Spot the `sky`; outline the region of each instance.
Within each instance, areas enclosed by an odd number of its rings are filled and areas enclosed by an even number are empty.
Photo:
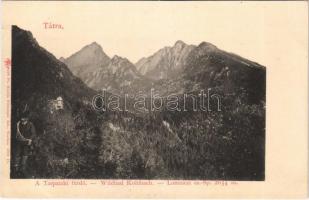
[[[181,2],[94,2],[55,2],[4,2],[4,28],[8,29],[11,24],[15,24],[24,29],[31,31],[39,44],[58,57],[67,57],[79,50],[84,46],[95,41],[101,45],[105,53],[111,57],[115,55],[126,57],[133,63],[137,62],[140,58],[149,56],[164,46],[172,46],[177,40],[181,40],[188,44],[197,45],[204,41],[209,42],[224,50],[235,53],[241,56],[265,65],[265,54],[269,37],[267,27],[275,25],[283,25],[276,22],[281,18],[273,18],[273,6],[266,6],[262,3],[254,2],[191,2],[187,1]],[[64,29],[45,29],[43,22],[49,22],[62,25]],[[281,1],[281,7],[286,10],[292,7],[286,8]]]

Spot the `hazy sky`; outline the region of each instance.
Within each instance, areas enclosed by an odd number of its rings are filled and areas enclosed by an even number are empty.
[[[31,31],[39,44],[58,57],[67,57],[84,46],[94,41],[100,44],[105,52],[111,57],[116,54],[125,57],[134,62],[143,57],[148,56],[165,46],[171,46],[178,40],[197,45],[203,41],[209,42],[224,50],[235,53],[264,65],[266,46],[269,39],[266,28],[270,26],[283,26],[276,22],[281,18],[268,17],[272,14],[274,3],[269,2],[267,7],[264,3],[250,2],[99,2],[50,2],[32,2],[32,4],[25,2],[4,2],[5,11],[14,10],[14,12],[5,12],[4,27],[10,24],[16,24],[22,28]],[[50,22],[63,25],[64,29],[45,29],[43,23]],[[281,8],[288,10],[293,8],[284,8],[284,2],[280,2]]]

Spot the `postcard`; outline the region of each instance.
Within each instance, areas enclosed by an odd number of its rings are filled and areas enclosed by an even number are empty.
[[[2,3],[1,110],[2,118],[0,194],[5,197],[167,198],[305,198],[308,194],[308,13],[306,1],[261,1],[181,1],[175,2],[141,1],[6,1]]]

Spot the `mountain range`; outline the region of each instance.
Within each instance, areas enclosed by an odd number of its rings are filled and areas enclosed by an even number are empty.
[[[94,89],[104,88],[105,89],[115,87],[117,88],[128,85],[134,80],[142,78],[154,81],[176,77],[183,69],[183,67],[190,52],[194,49],[195,45],[188,45],[181,41],[177,41],[173,47],[165,47],[159,50],[152,55],[141,59],[135,64],[131,63],[128,59],[116,55],[112,58],[106,55],[102,48],[98,43],[94,42],[84,47],[67,58],[61,57],[59,60],[65,63],[75,75],[79,77],[90,87]],[[114,83],[110,85],[103,80],[112,76],[122,82],[118,86]]]
[[[131,92],[145,91],[151,88],[157,89],[159,93],[166,95],[172,93],[180,94],[186,92],[190,92],[216,86],[224,87],[225,93],[233,93],[234,88],[246,88],[249,98],[254,102],[259,101],[265,93],[265,67],[234,54],[221,50],[211,43],[203,42],[196,46],[187,44],[179,40],[172,46],[164,47],[148,57],[144,57],[134,64],[127,59],[116,55],[112,58],[109,58],[98,43],[94,42],[86,46],[66,59],[63,58],[59,59],[66,64],[72,72],[90,87],[95,90],[100,90],[104,89],[115,93],[124,91]]]
[[[234,54],[226,52],[207,42],[203,42],[196,46],[177,41],[172,47],[164,47],[148,57],[143,58],[134,64],[127,59],[119,56],[109,57],[98,43],[89,44],[69,57],[58,59],[45,49],[41,47],[31,33],[16,26],[12,26],[12,64],[11,157],[15,159],[18,143],[16,139],[16,125],[25,109],[29,111],[31,120],[36,128],[37,136],[33,142],[33,152],[29,159],[30,177],[41,178],[140,179],[223,180],[265,180],[265,121],[266,71],[265,67]],[[201,90],[209,89],[222,96],[222,110],[210,112],[189,108],[185,111],[173,111],[166,109],[165,104],[160,111],[139,113],[128,111],[103,112],[93,109],[91,100],[100,90],[107,89],[109,93],[130,92],[136,93],[148,90],[152,87],[165,98],[170,94],[176,94],[181,99],[184,94],[197,94]],[[52,103],[61,96],[65,105],[63,109],[51,112]],[[11,178],[25,178],[15,171],[14,159],[11,159]]]

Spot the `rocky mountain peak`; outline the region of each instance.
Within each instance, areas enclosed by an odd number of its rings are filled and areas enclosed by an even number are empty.
[[[148,58],[143,58],[136,63],[136,66],[140,73],[151,79],[157,79],[168,78],[173,74],[177,74],[178,71],[181,70],[188,55],[194,47],[193,45],[188,45],[182,41],[180,40],[179,40],[175,42],[174,46],[170,47],[165,47],[159,50],[151,56],[147,57]]]
[[[127,59],[119,56],[118,55],[114,55],[111,60],[112,63],[118,63],[122,61],[129,61]]]
[[[61,62],[65,62],[65,58],[64,57],[60,57],[59,59]]]
[[[86,48],[89,48],[93,50],[102,50],[103,51],[102,47],[96,42],[92,42],[92,43],[86,46]]]
[[[137,71],[134,64],[133,64],[126,58],[121,57],[117,55],[114,55],[112,59],[111,59],[109,64],[108,67],[108,69],[109,67],[114,74],[118,69],[127,69],[129,68],[135,71]]]
[[[184,48],[187,44],[180,40],[176,41],[173,47],[176,48],[180,49]]]
[[[94,42],[91,42],[93,43],[87,45],[81,49],[81,50],[76,53],[79,54],[77,53],[82,54],[87,54],[88,57],[91,54],[96,57],[99,56],[99,59],[103,60],[104,59],[108,60],[110,59],[103,50],[103,49],[98,43]]]
[[[214,45],[208,42],[201,42],[198,46],[198,48],[203,49],[214,50],[218,48]]]
[[[89,74],[99,70],[103,67],[108,65],[110,61],[110,59],[106,53],[104,52],[102,47],[96,42],[92,42],[92,43],[87,45],[66,59],[65,59],[64,63],[67,64],[71,71],[87,83],[85,80],[89,75]]]

